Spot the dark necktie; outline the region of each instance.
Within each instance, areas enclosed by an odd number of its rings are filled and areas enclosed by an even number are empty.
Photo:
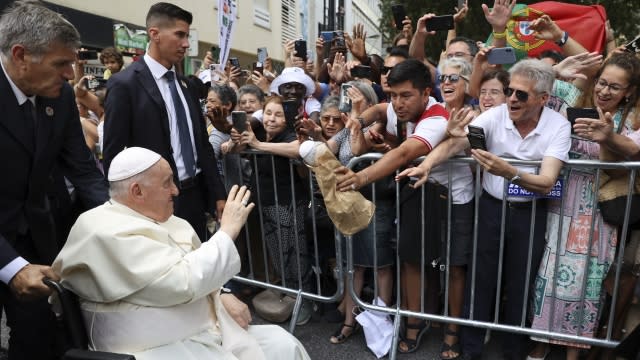
[[[22,105],[24,113],[25,122],[25,126],[27,134],[27,139],[29,143],[30,148],[35,150],[36,138],[36,118],[35,109],[31,101],[27,99],[27,101]]]
[[[182,156],[186,172],[190,178],[191,177],[195,176],[196,170],[195,160],[191,140],[189,128],[188,126],[186,112],[176,87],[175,82],[175,75],[173,71],[167,71],[164,76],[168,81],[177,121],[180,144]]]

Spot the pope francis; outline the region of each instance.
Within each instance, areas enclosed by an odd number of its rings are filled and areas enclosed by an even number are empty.
[[[173,215],[173,197],[178,194],[170,165],[159,154],[143,148],[133,147],[122,151],[112,161],[108,176],[111,200],[81,215],[73,227],[66,244],[54,262],[53,269],[60,275],[63,285],[79,295],[91,348],[95,350],[134,354],[137,360],[154,359],[310,359],[299,340],[276,325],[250,326],[251,317],[247,307],[232,295],[219,293],[221,286],[240,270],[240,259],[233,242],[255,204],[248,202],[251,193],[244,187],[235,186],[231,189],[222,217],[220,230],[206,243],[201,244],[189,223]]]

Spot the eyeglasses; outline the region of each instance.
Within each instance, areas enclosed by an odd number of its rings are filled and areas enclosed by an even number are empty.
[[[332,120],[335,123],[342,121],[342,117],[340,116],[335,116],[323,115],[325,116],[321,116],[320,119],[323,122],[328,122]]]
[[[505,89],[504,94],[508,97],[510,97],[515,93],[517,100],[521,102],[527,102],[527,101],[529,97],[529,93],[526,92],[521,90],[515,90],[509,87]]]
[[[607,88],[608,87],[610,92],[613,93],[618,93],[628,88],[628,86],[624,87],[618,84],[612,83],[608,83],[606,80],[599,78],[596,83],[595,86],[601,89]]]
[[[447,81],[447,78],[451,83],[455,83],[462,79],[469,81],[468,80],[465,76],[457,74],[452,74],[448,75],[441,74],[438,78],[439,82],[443,83]]]
[[[385,75],[389,73],[388,72],[392,70],[393,68],[393,66],[390,67],[386,66],[382,66],[381,70],[381,74]]]
[[[453,52],[455,53],[450,53],[446,55],[447,59],[450,59],[454,57],[460,57],[471,56],[471,54],[462,52]]]

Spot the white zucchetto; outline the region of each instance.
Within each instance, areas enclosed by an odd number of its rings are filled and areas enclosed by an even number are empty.
[[[161,159],[161,155],[142,147],[131,147],[123,150],[115,156],[111,163],[108,174],[108,181],[112,182],[126,179],[138,174],[148,169]]]

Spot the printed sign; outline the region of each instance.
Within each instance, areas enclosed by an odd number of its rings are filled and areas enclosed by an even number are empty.
[[[559,199],[562,197],[563,185],[563,179],[557,179],[557,180],[550,192],[544,195],[543,195],[529,191],[514,183],[509,183],[507,191],[509,197],[531,197],[544,198]]]
[[[237,14],[237,6],[234,0],[218,0],[218,24],[220,28],[220,55],[218,63],[225,65],[227,61],[231,47],[232,34]]]

